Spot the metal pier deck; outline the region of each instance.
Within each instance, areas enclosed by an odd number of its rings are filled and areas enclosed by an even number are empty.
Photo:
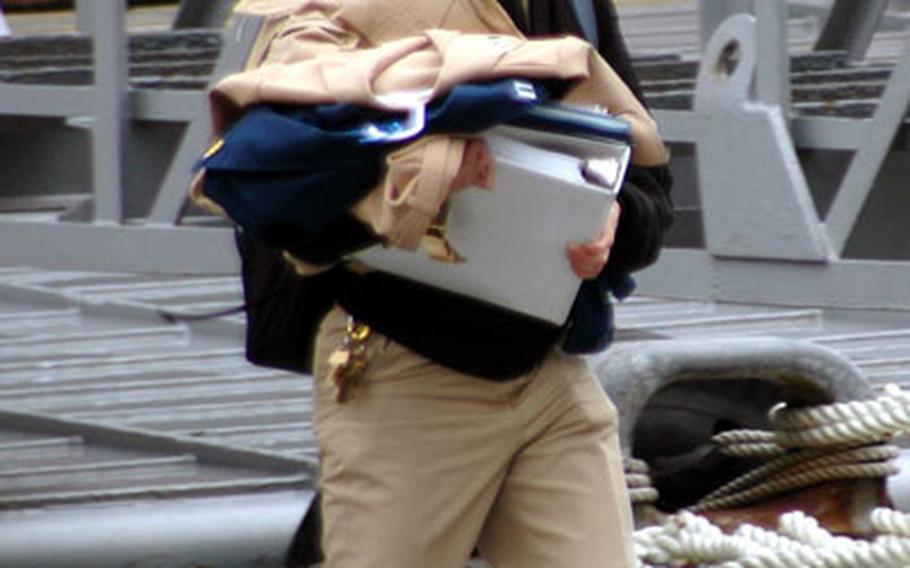
[[[120,551],[87,552],[70,559],[66,566],[98,566],[144,556],[161,558],[161,550],[173,549],[177,566],[191,553],[196,561],[222,566],[276,566],[313,493],[316,449],[309,426],[310,380],[283,372],[253,367],[243,357],[240,322],[235,317],[193,327],[169,324],[156,313],[159,309],[182,312],[217,309],[239,303],[239,281],[233,277],[190,278],[0,269],[0,526],[0,566],[54,566],[54,555],[104,539],[104,526],[125,542],[140,540]],[[233,546],[211,547],[212,538],[235,542]],[[168,515],[166,523],[139,520]],[[49,541],[43,553],[35,549],[36,542]],[[224,522],[226,516],[236,517],[239,522]],[[116,518],[122,526],[107,526]]]

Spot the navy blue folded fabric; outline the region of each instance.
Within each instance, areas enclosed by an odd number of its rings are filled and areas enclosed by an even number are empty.
[[[456,86],[449,94],[434,101],[427,108],[427,129],[428,133],[470,134],[477,133],[503,123],[509,123],[537,108],[548,100],[552,86],[525,80],[510,79],[487,83],[466,83]]]
[[[384,149],[378,145],[362,146],[360,133],[324,117],[318,109],[285,109],[269,106],[259,106],[250,109],[225,135],[220,149],[201,161],[206,171],[203,193],[224,208],[234,222],[262,242],[276,248],[289,248],[295,240],[320,231],[341,213],[351,207],[379,178]]]
[[[425,127],[410,138],[394,137],[407,125],[405,114],[379,111],[350,104],[331,104],[303,107],[264,105],[253,107],[223,135],[223,143],[198,163],[206,169],[203,193],[224,208],[233,221],[257,241],[276,249],[288,250],[300,258],[318,262],[331,262],[334,257],[371,241],[371,235],[348,216],[347,211],[380,181],[385,155],[422,134],[473,134],[504,123],[544,129],[563,128],[567,117],[557,109],[556,114],[540,106],[554,89],[559,91],[564,85],[512,80],[462,84],[426,106]],[[612,276],[605,272],[600,278],[583,283],[570,314],[564,346],[569,352],[586,353],[605,347],[612,340],[613,328],[609,292],[619,298],[631,291],[632,281],[628,275]],[[627,140],[628,129],[619,121],[605,125],[567,124],[567,134],[585,133]]]
[[[540,106],[512,120],[510,124],[526,128],[561,133],[573,136],[592,136],[598,138],[607,138],[622,141],[628,144],[632,144],[631,126],[628,122],[603,113],[585,109],[570,105],[552,104],[544,106]]]
[[[286,107],[267,105],[253,107],[225,134],[220,148],[203,158],[200,165],[206,168],[203,193],[224,208],[233,221],[263,243],[278,248],[293,248],[298,241],[320,232],[352,206],[379,182],[384,156],[411,139],[392,139],[388,141],[365,135],[367,126],[375,127],[373,131],[395,133],[407,118],[399,113],[383,112],[350,104],[328,104],[308,107]],[[447,94],[431,102],[426,109],[425,128],[413,136],[430,133],[475,133],[512,119],[546,100],[545,88],[523,80],[503,80],[496,82],[458,85]]]

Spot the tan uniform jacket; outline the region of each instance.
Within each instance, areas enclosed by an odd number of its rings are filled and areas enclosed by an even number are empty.
[[[266,17],[266,24],[249,62],[249,70],[226,77],[211,92],[213,126],[217,135],[249,106],[258,103],[309,104],[349,102],[382,108],[384,104],[377,95],[406,91],[426,91],[427,97],[442,94],[459,82],[515,76],[577,79],[565,101],[599,106],[628,121],[632,127],[634,162],[645,165],[665,164],[668,155],[649,114],[613,70],[588,43],[572,37],[526,40],[495,0],[437,0],[426,2],[403,0],[241,0],[236,11]],[[413,250],[448,195],[448,188],[461,163],[465,140],[448,135],[422,138],[389,156],[383,182],[354,211],[392,244]],[[195,183],[191,194],[201,199],[201,183]]]

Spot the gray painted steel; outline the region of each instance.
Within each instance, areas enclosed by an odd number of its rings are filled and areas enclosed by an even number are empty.
[[[839,252],[843,254],[847,241],[864,205],[867,201],[877,177],[900,129],[910,106],[910,40],[908,46],[901,61],[894,69],[867,131],[869,133],[855,154],[825,221],[826,229],[832,243]]]
[[[308,502],[317,447],[310,428],[311,378],[251,366],[244,361],[238,318],[226,318],[201,327],[165,326],[157,314],[162,309],[196,312],[241,301],[237,277],[188,277],[7,268],[0,272],[0,409],[0,478],[15,479],[17,486],[0,495],[0,545],[10,544],[10,562],[51,562],[50,558],[72,555],[74,566],[127,566],[131,562],[160,560],[171,565],[242,566],[230,558],[248,559],[255,549],[272,561],[278,558]],[[910,383],[910,319],[899,314],[853,313],[810,308],[790,309],[641,297],[622,303],[618,308],[619,343],[609,352],[590,361],[621,406],[627,425],[636,407],[614,391],[628,387],[637,392],[660,387],[654,376],[678,380],[697,375],[733,379],[744,373],[806,381],[842,400],[867,396],[866,379],[874,386]],[[47,552],[23,550],[19,539],[37,533],[56,536]],[[99,531],[112,531],[123,546],[99,548]]]
[[[846,308],[907,311],[908,306],[906,282],[910,281],[910,269],[905,262],[895,262],[847,260],[818,267],[810,264],[796,263],[769,263],[760,260],[740,259],[717,259],[705,251],[692,249],[677,249],[663,252],[661,261],[655,266],[639,274],[637,279],[642,288],[652,294],[695,299],[788,305],[835,306]]]
[[[718,337],[709,342],[699,339],[629,343],[615,346],[593,366],[607,393],[621,411],[620,436],[625,454],[632,455],[633,435],[639,416],[655,393],[675,383],[693,380],[730,381],[758,379],[777,384],[783,392],[789,391],[792,398],[783,402],[838,402],[871,398],[873,391],[860,370],[843,355],[830,348],[807,342],[790,339],[745,336],[736,338]],[[737,323],[743,324],[746,318],[737,318]]]
[[[727,14],[749,8],[758,15],[757,24],[746,24],[748,16],[740,15],[721,26],[705,52],[697,76],[691,61],[645,63],[637,65],[663,134],[674,145],[680,223],[670,239],[681,247],[667,249],[658,265],[641,276],[642,290],[658,294],[684,294],[694,298],[909,309],[910,297],[903,291],[910,254],[902,214],[910,205],[905,188],[907,156],[906,140],[908,36],[906,23],[893,27],[901,19],[889,13],[887,31],[879,32],[870,40],[869,60],[854,60],[848,53],[809,53],[793,27],[794,13],[809,14],[808,10],[791,9],[789,32],[782,35],[781,1],[743,7],[721,2],[712,7]],[[739,64],[728,77],[717,70],[723,47],[739,45]],[[882,6],[852,3],[853,9],[868,10],[867,19],[877,19]],[[782,63],[780,47],[786,39],[790,46],[790,64]],[[634,48],[638,35],[634,28],[630,36]],[[776,45],[758,38],[778,37]]]
[[[730,17],[736,14],[746,12],[750,12],[752,8],[752,0],[699,0],[698,4],[699,8],[699,32],[702,45],[707,45],[718,26]]]
[[[234,4],[233,0],[195,0],[191,2],[182,2],[172,24],[175,29],[192,28],[221,28],[230,16]]]
[[[137,567],[197,568],[203,566],[223,568],[273,568],[282,565],[282,552],[312,497],[308,491],[282,491],[210,498],[134,501],[120,506],[47,509],[26,512],[0,513],[0,557],[5,568],[75,568]]]
[[[815,45],[816,49],[828,50],[833,49],[845,50],[850,60],[860,60],[865,56],[883,14],[889,4],[889,0],[867,0],[861,3],[848,0],[837,0],[832,7],[824,27]]]
[[[0,222],[0,240],[11,245],[0,248],[0,264],[8,266],[25,265],[48,265],[62,269],[107,271],[112,269],[135,272],[152,272],[176,274],[235,274],[239,268],[231,230],[214,228],[106,225],[75,222],[38,222],[27,220],[6,219]]]
[[[697,147],[699,182],[705,219],[706,246],[715,255],[722,256],[821,261],[830,255],[819,228],[810,193],[788,135],[786,120],[779,105],[753,101],[751,94],[758,64],[758,40],[754,18],[749,15],[737,15],[724,22],[707,46],[697,81],[694,111],[705,117],[704,131]],[[727,72],[733,51],[739,54],[732,73]],[[731,191],[731,172],[739,172],[735,179],[737,191]]]
[[[123,35],[125,5],[119,2],[102,10],[95,10],[93,14],[93,28],[94,84],[92,122],[92,177],[94,192],[90,216],[94,221],[118,224],[123,221],[122,188],[123,162],[122,158],[128,70],[126,42]]]
[[[776,1],[757,4],[728,2],[702,3],[704,19],[746,10],[756,10],[758,35],[738,38],[744,52],[754,52],[753,68],[725,86],[713,85],[704,67],[697,82],[691,62],[641,61],[637,64],[664,134],[675,144],[692,144],[702,179],[681,175],[676,178],[699,189],[695,202],[708,195],[712,203],[699,203],[684,215],[696,225],[680,240],[698,242],[700,227],[705,227],[712,264],[725,264],[731,259],[791,259],[829,265],[844,262],[840,257],[863,258],[885,241],[860,218],[870,215],[863,206],[871,202],[884,215],[902,198],[893,196],[882,199],[871,187],[899,179],[900,161],[891,160],[903,111],[902,66],[853,65],[831,53],[809,57],[813,26],[820,26],[820,9],[792,8],[785,28],[783,3]],[[54,216],[0,219],[0,232],[26,234],[41,247],[9,246],[4,251],[4,262],[75,268],[84,267],[204,273],[231,273],[236,270],[229,232],[204,227],[209,221],[187,212],[183,193],[193,160],[204,146],[207,130],[202,89],[209,80],[197,81],[190,90],[140,88],[135,61],[130,79],[126,152],[120,167],[126,171],[121,206],[124,224],[91,223],[91,199],[62,216],[70,223],[46,222]],[[80,86],[13,85],[0,83],[0,106],[18,114],[26,106],[31,116],[83,116],[91,114],[92,91]],[[677,43],[689,33],[697,45],[698,15],[691,3],[681,2],[669,7],[624,9],[624,27],[634,48],[642,52],[661,47],[635,43],[643,36],[635,22],[641,17],[647,24],[649,42],[671,38]],[[835,198],[827,188],[821,197],[798,158],[806,149],[862,149],[844,180],[826,181],[844,187]],[[239,67],[256,26],[239,20],[229,33],[213,77]],[[96,164],[96,175],[67,175],[91,194],[99,190],[90,179],[105,179],[99,171],[117,167],[114,155]],[[160,253],[139,261],[128,252],[136,247],[184,250],[184,258],[201,259],[195,265]],[[148,137],[135,126],[151,120],[164,125],[190,121],[186,130]],[[661,66],[683,72],[680,85],[672,88],[664,79],[648,80],[648,69]],[[889,12],[888,45],[895,45],[905,30],[895,27],[899,19]],[[724,137],[723,124],[736,124],[736,132],[755,128],[753,137]],[[855,285],[839,288],[844,301],[856,304]],[[644,289],[669,292],[651,277],[643,278]],[[65,146],[80,146],[78,132],[67,129]],[[881,33],[873,37],[871,54],[883,53]],[[47,174],[58,179],[78,159]],[[110,246],[111,235],[123,235],[124,247]],[[798,57],[787,66],[785,42]],[[68,119],[71,126],[96,124],[93,120]],[[831,207],[824,224],[814,209]],[[763,232],[771,213],[781,223]],[[878,109],[871,122],[841,117],[870,116]],[[122,41],[122,35],[108,34],[108,43]],[[896,132],[893,140],[879,134],[884,130]],[[675,169],[688,168],[684,155]],[[727,215],[726,205],[735,205],[734,214]],[[669,249],[666,259],[683,252]],[[899,229],[892,221],[886,235]],[[731,290],[720,290],[720,297],[729,297]],[[47,187],[45,179],[29,181]],[[755,172],[744,181],[742,171]],[[756,80],[755,94],[747,85]],[[840,116],[819,116],[834,111]],[[37,174],[21,173],[30,180]],[[831,71],[843,72],[837,80]],[[775,165],[757,169],[754,164]]]
[[[10,171],[23,181],[9,186],[28,211],[27,199],[56,185],[61,177],[77,183],[76,194],[85,196],[77,205],[41,214],[0,217],[0,231],[27,235],[27,239],[5,239],[10,243],[30,243],[5,247],[1,262],[8,265],[29,264],[75,268],[115,268],[128,271],[150,270],[177,273],[235,273],[237,268],[230,231],[203,228],[211,222],[195,213],[186,219],[186,191],[196,159],[207,144],[209,128],[205,87],[214,79],[241,67],[258,31],[258,21],[238,17],[229,30],[198,30],[125,36],[122,9],[92,15],[93,52],[84,37],[47,38],[46,46],[24,37],[0,46],[0,68],[6,52],[11,63],[31,66],[10,76],[9,80],[32,82],[28,85],[5,82],[0,71],[0,116],[31,116],[36,120],[58,117],[68,121],[47,131],[49,141],[62,150],[58,163]],[[225,2],[213,2],[201,11],[197,5],[191,20],[201,24],[208,13],[212,22],[224,20]],[[193,250],[190,262],[156,254],[137,261],[136,250]],[[89,87],[93,70],[74,57],[82,55],[95,62],[95,84]],[[22,53],[37,55],[46,48],[51,58],[30,59],[17,51],[21,45]],[[80,14],[94,14],[90,2],[81,2]],[[23,160],[8,153],[9,166],[22,166]],[[83,157],[86,138],[91,143],[88,162]],[[58,59],[64,67],[57,70],[46,67]],[[48,145],[36,142],[36,153]],[[127,54],[131,65],[127,74]]]
[[[755,42],[757,57],[755,73],[755,98],[757,102],[779,107],[784,117],[790,114],[790,102],[791,93],[788,44],[786,35],[787,31],[788,7],[786,3],[778,2],[757,2],[754,8],[757,22]],[[702,60],[710,61],[710,57],[705,53]]]
[[[0,272],[0,566],[13,568],[62,565],[98,568],[128,566],[277,566],[314,492],[316,448],[309,426],[310,384],[306,378],[279,371],[253,367],[244,360],[241,344],[242,322],[233,317],[194,326],[167,324],[159,311],[202,311],[239,303],[241,295],[237,278],[195,278],[90,272],[55,272],[4,267]]]
[[[207,106],[200,103],[208,100],[200,98],[198,105],[203,108],[196,108],[194,117],[189,123],[160,188],[155,202],[148,217],[148,225],[174,225],[180,222],[186,203],[186,190],[191,182],[193,165],[198,160],[200,149],[206,147],[211,136],[211,129],[208,119]],[[245,59],[259,33],[261,21],[240,17],[233,28],[233,40],[226,43],[218,63],[213,71],[213,77],[220,77],[236,70]]]

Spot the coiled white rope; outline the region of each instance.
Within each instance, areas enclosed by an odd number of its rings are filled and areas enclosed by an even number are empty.
[[[653,503],[657,501],[659,497],[659,492],[654,488],[630,488],[628,491],[629,501],[634,505],[649,503]]]
[[[775,440],[781,445],[787,447],[812,447],[826,445],[865,443],[886,440],[897,433],[910,431],[910,394],[902,391],[893,384],[885,388],[886,394],[875,400],[840,403],[804,408],[788,408],[781,404],[772,409],[770,417],[775,429]]]
[[[881,444],[896,435],[910,431],[910,395],[893,384],[885,388],[885,395],[876,400],[841,403],[803,408],[789,408],[782,404],[774,407],[769,414],[775,431],[735,430],[721,433],[713,437],[722,454],[744,458],[770,460],[764,464],[715,490],[690,509],[700,511],[743,505],[775,494],[830,480],[889,476],[898,471],[890,462],[899,453],[896,448]],[[857,446],[873,444],[866,449]]]
[[[769,431],[740,429],[726,431],[713,436],[713,441],[720,445],[720,452],[724,455],[749,459],[768,459],[785,454],[788,450],[777,443],[774,432]]]
[[[796,453],[783,455],[748,472],[730,481],[708,494],[704,499],[711,499],[731,494],[737,491],[754,484],[760,480],[768,477],[772,474],[785,469],[795,464],[824,455],[821,450],[807,450],[801,454]]]
[[[836,536],[821,527],[817,520],[800,511],[795,511],[781,516],[779,520],[779,533],[783,536],[816,549],[829,549],[837,551],[845,551],[855,548],[866,548],[869,543],[840,536]]]
[[[881,508],[873,510],[870,519],[873,530],[880,534],[897,536],[910,538],[910,515],[889,509]]]
[[[736,429],[734,430],[729,430],[716,434],[711,438],[717,443],[726,446],[731,446],[739,444],[745,444],[749,445],[756,444],[772,444],[776,442],[775,436],[774,432],[761,430],[743,429]]]
[[[627,487],[631,489],[636,488],[644,488],[651,487],[651,477],[645,474],[633,473],[627,472],[625,476]]]
[[[871,513],[871,522],[878,534],[874,540],[868,541],[833,535],[820,526],[817,521],[801,512],[793,512],[780,516],[778,533],[751,525],[742,525],[733,534],[727,535],[703,517],[684,512],[670,517],[663,525],[639,530],[635,534],[636,552],[641,565],[718,567],[726,568],[897,568],[910,566],[910,539],[901,532],[910,528],[910,517],[887,509],[877,509]]]
[[[769,459],[784,455],[786,453],[786,449],[775,443],[758,443],[754,444],[738,444],[730,446],[722,446],[720,451],[723,455],[747,459]]]
[[[748,552],[745,548],[747,544],[723,534],[721,530],[703,517],[684,512],[673,516],[662,526],[643,529],[635,532],[635,547],[639,560],[646,563],[661,565],[678,565],[681,560],[693,564],[715,564],[738,559]]]
[[[649,474],[650,470],[647,462],[634,458],[624,458],[624,466],[626,485],[628,489],[629,500],[633,505],[656,502],[659,496],[658,492],[653,486],[651,478]]]
[[[635,473],[648,474],[650,470],[650,467],[646,461],[632,457],[624,457],[623,460],[624,471],[631,473]]]
[[[910,395],[895,387],[887,387],[885,396],[873,401],[861,401],[806,408],[775,407],[770,414],[774,432],[743,430],[725,432],[713,438],[725,455],[768,460],[765,464],[719,487],[690,509],[695,511],[737,506],[786,491],[828,480],[892,475],[898,470],[891,462],[900,449],[885,443],[895,436],[910,431]],[[732,535],[725,534],[705,519],[686,511],[673,516],[664,525],[636,531],[636,549],[642,566],[697,566],[722,568],[910,568],[910,515],[887,509],[875,509],[870,516],[870,523],[876,535],[872,541],[832,535],[811,518],[798,511],[782,515],[777,533],[750,525],[742,525]],[[639,485],[641,480],[635,477],[633,485]]]

